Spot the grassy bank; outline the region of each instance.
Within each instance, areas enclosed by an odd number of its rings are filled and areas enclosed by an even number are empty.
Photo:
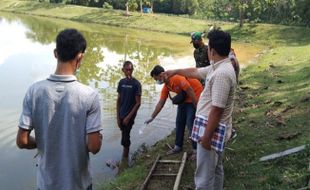
[[[232,23],[216,21],[200,20],[162,14],[143,14],[136,12],[131,12],[131,16],[124,16],[124,11],[120,10],[109,10],[101,8],[94,8],[79,6],[60,4],[41,3],[37,1],[13,0],[0,0],[0,11],[5,11],[26,14],[49,17],[65,19],[82,22],[103,24],[108,25],[130,28],[140,29],[177,34],[183,34],[187,35],[191,32],[196,31],[207,31],[214,24],[222,27],[222,29],[229,31],[232,35],[234,40],[238,40],[253,43],[251,42],[266,44],[270,46],[275,46],[279,44],[291,44],[304,42],[308,42],[310,38],[309,32],[309,28],[278,25],[262,24],[245,24],[245,27],[240,28],[237,23]]]
[[[109,10],[101,8],[93,8],[78,6],[60,4],[40,3],[36,1],[3,0],[1,0],[0,5],[0,10],[21,13],[43,16],[74,20],[84,22],[90,22],[109,25],[133,28],[143,29],[162,32],[177,33],[186,33],[189,31],[202,31],[208,28],[211,23],[201,20],[196,20],[180,17],[174,17],[166,15],[156,14],[143,14],[135,12],[131,12],[129,17],[124,16],[125,11],[117,10]]]
[[[310,143],[310,59],[310,29],[308,28],[261,24],[257,25],[246,24],[241,30],[236,24],[219,23],[232,34],[234,40],[264,44],[267,50],[263,52],[254,59],[253,64],[242,70],[240,83],[234,116],[234,125],[238,131],[238,135],[236,139],[228,144],[225,156],[225,188],[229,190],[252,189],[298,189],[306,186],[309,180],[310,174],[308,168],[310,160],[310,149],[308,148],[302,152],[266,162],[258,162],[259,158],[266,155]],[[127,18],[123,16],[123,11],[107,10],[74,6],[56,5],[28,1],[6,0],[0,0],[0,10],[51,17],[55,17],[85,22],[91,22],[126,27],[180,34],[187,34],[192,31],[207,29],[212,22],[202,21],[164,15],[140,15],[140,13],[134,13]],[[164,155],[167,150],[166,143],[173,144],[174,134],[150,148],[142,150],[143,154],[137,156],[133,167],[123,170],[117,179],[102,185],[102,189],[120,189],[124,190],[137,189],[143,182],[154,160],[158,154]],[[189,189],[194,188],[193,177],[196,163],[188,161],[181,182],[181,189]],[[181,159],[181,155],[164,156],[163,159]],[[172,189],[162,182],[162,189]],[[185,152],[190,150],[188,142],[185,147]]]

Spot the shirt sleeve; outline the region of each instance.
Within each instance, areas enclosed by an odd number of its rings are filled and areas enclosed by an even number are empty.
[[[160,100],[166,100],[168,98],[168,94],[169,92],[167,86],[166,85],[166,83],[162,89],[160,97]]]
[[[213,77],[212,88],[211,86],[212,100],[212,105],[217,107],[224,108],[226,107],[227,102],[229,95],[232,83],[228,76],[225,73],[221,72],[222,73],[218,73]]]
[[[94,132],[99,131],[102,129],[101,126],[101,111],[100,106],[98,93],[96,93],[95,98],[94,96],[93,101],[90,107],[90,108],[87,113],[86,124],[86,130],[87,134]]]
[[[200,79],[204,79],[205,80],[207,76],[210,71],[211,67],[211,65],[209,66],[198,68],[197,69],[198,74],[200,78]]]
[[[19,120],[19,127],[27,130],[31,130],[33,129],[32,122],[32,102],[31,104],[32,99],[31,96],[32,98],[31,88],[29,88],[24,98],[23,103],[22,113]]]

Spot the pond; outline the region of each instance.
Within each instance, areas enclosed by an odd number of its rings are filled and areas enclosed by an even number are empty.
[[[16,132],[24,95],[27,89],[32,83],[46,78],[55,71],[56,61],[53,55],[55,37],[59,31],[65,28],[76,28],[82,32],[87,40],[88,46],[78,79],[83,83],[92,87],[99,91],[102,110],[102,123],[104,136],[102,149],[96,156],[90,155],[95,187],[102,183],[115,177],[117,171],[106,167],[105,162],[110,159],[117,160],[121,159],[122,149],[120,142],[121,135],[116,122],[116,100],[117,94],[116,89],[118,82],[123,76],[121,69],[123,60],[132,60],[135,70],[133,74],[142,84],[142,103],[137,115],[133,129],[131,133],[132,143],[131,154],[144,143],[148,146],[152,145],[159,140],[166,137],[174,128],[175,113],[176,107],[168,101],[163,109],[151,125],[145,127],[144,122],[151,114],[158,100],[160,91],[162,86],[156,84],[150,76],[150,71],[155,65],[160,64],[166,69],[190,67],[195,65],[192,55],[193,49],[189,43],[190,37],[143,31],[92,24],[72,22],[64,20],[0,13],[0,89],[0,150],[1,154],[0,161],[0,179],[1,189],[20,190],[35,189],[35,157],[36,151],[22,150],[18,149],[15,144]],[[261,49],[247,44],[235,44],[237,55],[239,50],[243,52],[239,58],[241,62],[246,63],[249,57],[254,57]]]

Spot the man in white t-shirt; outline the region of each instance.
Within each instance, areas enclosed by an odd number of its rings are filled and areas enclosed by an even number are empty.
[[[167,77],[177,74],[190,78],[205,79],[205,87],[198,102],[196,116],[192,133],[192,138],[198,142],[197,151],[197,166],[195,174],[195,184],[197,190],[219,190],[223,189],[224,176],[224,172],[222,163],[225,143],[231,137],[232,121],[232,116],[236,84],[237,86],[235,71],[230,58],[228,56],[231,49],[231,38],[230,34],[215,28],[208,33],[208,37],[209,41],[208,46],[208,55],[211,65],[203,68],[195,68],[181,69],[166,71],[163,75]]]

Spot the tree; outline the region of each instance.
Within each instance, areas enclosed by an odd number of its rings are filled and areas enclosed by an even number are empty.
[[[297,13],[296,17],[299,18],[299,22],[303,23],[307,26],[310,26],[310,1],[308,0],[296,0],[296,13]]]
[[[245,12],[246,10],[249,6],[248,5],[250,2],[250,0],[233,0],[235,6],[238,8],[239,12],[239,26],[242,27],[244,23]]]

